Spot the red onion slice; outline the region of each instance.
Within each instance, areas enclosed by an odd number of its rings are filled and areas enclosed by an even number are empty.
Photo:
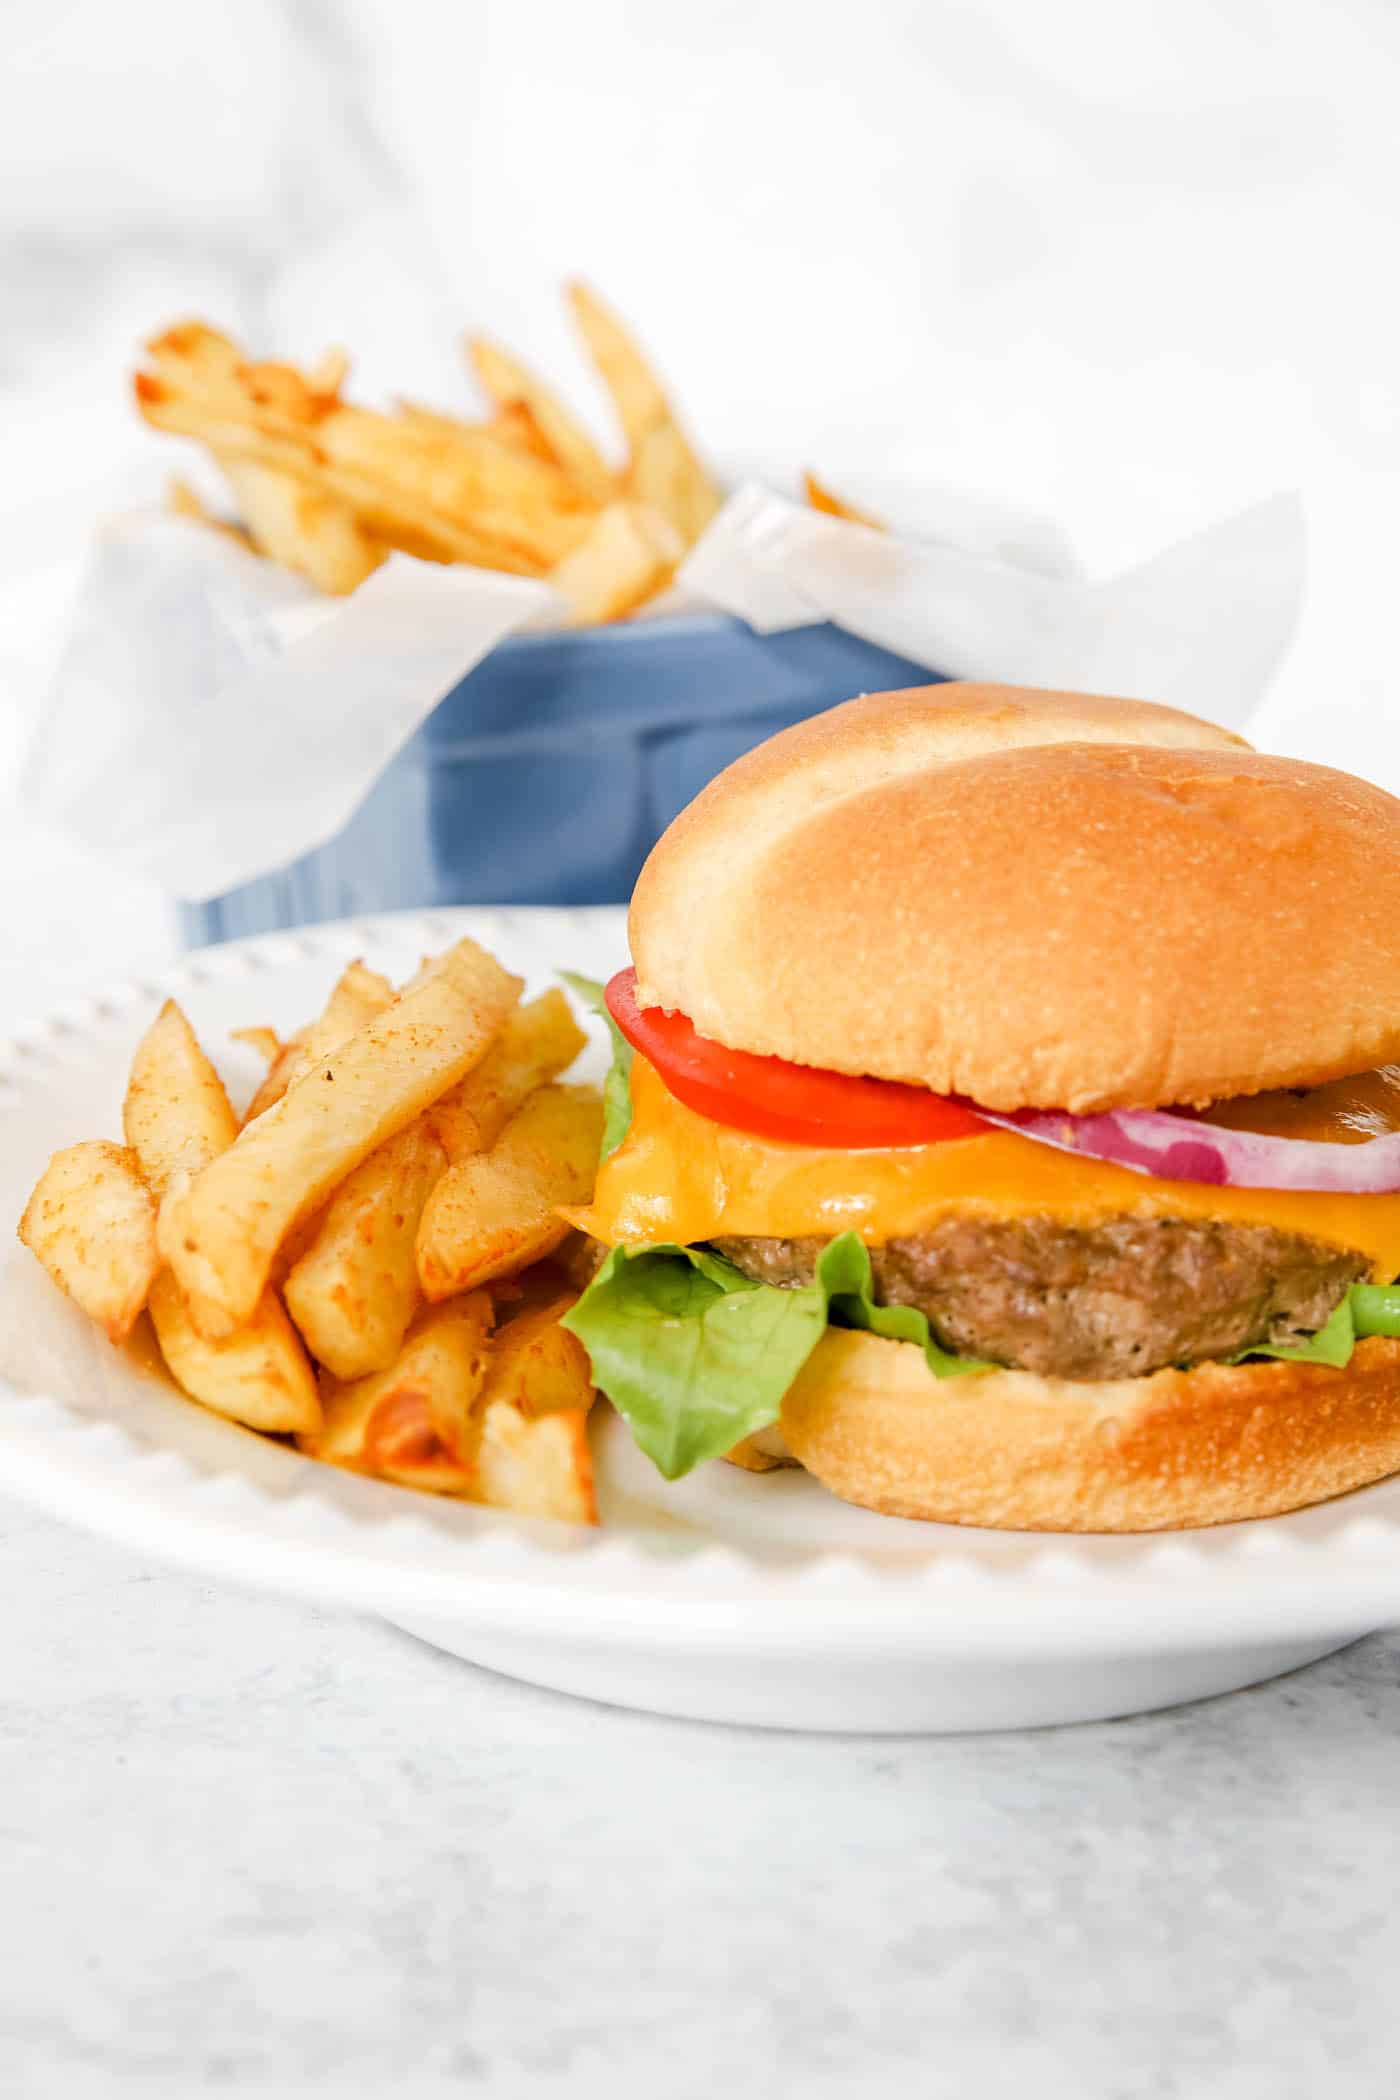
[[[1282,1138],[1225,1128],[1168,1111],[1120,1110],[1075,1117],[1065,1112],[1026,1110],[1002,1114],[978,1106],[977,1111],[987,1122],[1066,1151],[1112,1163],[1156,1178],[1239,1187],[1359,1195],[1400,1193],[1400,1132],[1353,1144]]]

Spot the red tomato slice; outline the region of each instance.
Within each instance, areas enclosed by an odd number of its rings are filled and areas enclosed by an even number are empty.
[[[700,1035],[686,1016],[636,1004],[634,969],[618,973],[606,986],[606,1005],[623,1036],[652,1064],[673,1096],[712,1121],[806,1146],[849,1149],[907,1147],[986,1133],[989,1126],[964,1104],[913,1085],[847,1075],[727,1048]]]

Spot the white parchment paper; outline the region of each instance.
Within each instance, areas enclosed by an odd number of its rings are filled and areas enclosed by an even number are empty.
[[[816,619],[830,619],[896,652],[959,677],[1114,694],[1175,704],[1246,731],[1294,632],[1302,602],[1305,544],[1301,506],[1294,495],[1272,498],[1172,547],[1151,561],[1102,582],[1046,573],[946,541],[898,537],[825,516],[749,482],[732,496],[681,572],[680,582],[697,596],[734,612],[765,632]]]
[[[154,879],[174,896],[203,900],[284,864],[335,835],[427,713],[508,633],[557,621],[561,603],[545,584],[395,555],[348,600],[331,600],[195,522],[142,513],[110,523],[94,541],[68,638],[18,788],[28,812],[65,831],[114,867]],[[1276,497],[1183,542],[1144,565],[1098,583],[1049,563],[991,553],[985,528],[956,540],[957,503],[930,506],[937,528],[919,539],[846,524],[747,483],[733,495],[681,571],[678,601],[726,610],[765,632],[827,619],[941,673],[1171,701],[1247,732],[1297,621],[1303,590],[1303,528],[1297,499]]]

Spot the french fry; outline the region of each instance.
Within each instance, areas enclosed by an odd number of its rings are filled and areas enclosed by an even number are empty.
[[[282,1044],[245,1110],[243,1120],[245,1126],[255,1120],[284,1096],[292,1080],[305,1065],[306,1031],[297,1031]]]
[[[282,1041],[274,1029],[259,1024],[230,1031],[231,1039],[241,1042],[261,1056],[269,1069],[275,1063],[283,1048]]]
[[[789,1456],[780,1455],[764,1449],[759,1436],[749,1436],[742,1439],[723,1455],[727,1461],[740,1469],[754,1473],[761,1473],[794,1466],[798,1463]]]
[[[601,1100],[592,1088],[548,1085],[531,1095],[489,1152],[460,1159],[441,1177],[428,1201],[419,1230],[417,1255],[420,1283],[430,1302],[446,1298],[527,1266],[559,1247],[570,1228],[556,1213],[559,1205],[587,1200],[596,1169],[602,1122]]]
[[[387,1370],[346,1385],[327,1380],[323,1395],[323,1422],[320,1430],[299,1440],[309,1456],[440,1493],[464,1493],[472,1482],[477,1431],[472,1417],[488,1371],[492,1312],[488,1294],[476,1292],[425,1312],[408,1337],[396,1362]]]
[[[260,1299],[281,1243],[370,1153],[406,1126],[481,1059],[520,995],[521,984],[475,943],[467,939],[445,953],[432,973],[290,1086],[282,1100],[243,1128],[233,1145],[163,1203],[159,1231],[162,1252],[182,1285],[201,1333],[215,1339],[246,1323]]]
[[[588,1411],[594,1397],[589,1359],[579,1340],[558,1322],[576,1301],[576,1293],[571,1292],[519,1313],[497,1332],[482,1403],[506,1402],[529,1418],[573,1410]]]
[[[564,1071],[586,1046],[587,1038],[577,1024],[564,994],[556,987],[515,1010],[482,1061],[426,1113],[426,1121],[451,1160],[489,1149],[532,1092]]]
[[[153,339],[146,348],[155,370],[136,374],[135,393],[140,412],[157,427],[199,437],[216,453],[285,471],[353,508],[366,531],[392,544],[436,545],[442,557],[537,573],[564,556],[580,538],[593,505],[561,468],[522,453],[485,426],[444,423],[433,429],[349,405],[312,389],[293,366],[244,362],[217,333],[186,324]]]
[[[211,512],[195,488],[181,477],[170,477],[166,489],[166,509],[171,513],[201,524],[233,541],[248,551],[252,551],[252,541],[244,526],[218,516]]]
[[[349,595],[384,561],[384,551],[360,525],[352,507],[307,485],[292,474],[242,458],[228,457],[221,461],[226,480],[256,551],[306,578],[328,595]]]
[[[463,564],[539,577],[582,534],[583,521],[555,532],[555,547],[545,552],[532,551],[518,532],[499,537],[480,523],[443,514],[414,486],[367,471],[363,463],[334,460],[323,454],[310,428],[295,435],[259,427],[240,400],[212,401],[179,389],[157,375],[140,372],[133,381],[134,397],[142,416],[155,427],[202,440],[218,458],[239,457],[294,475],[309,487],[348,505],[374,539],[427,560]],[[508,457],[510,449],[493,440]]]
[[[464,1493],[474,1502],[523,1515],[593,1525],[598,1522],[592,1461],[585,1409],[577,1408],[530,1417],[508,1402],[496,1401],[483,1406],[473,1472]]]
[[[558,467],[560,460],[530,408],[524,401],[512,400],[500,406],[486,423],[474,422],[433,409],[411,399],[401,397],[398,403],[399,415],[403,422],[422,432],[453,438],[465,432],[488,431],[508,446]]]
[[[337,397],[342,393],[350,369],[350,358],[345,349],[337,346],[326,350],[306,374],[307,383],[314,393]]]
[[[447,1164],[447,1155],[424,1116],[377,1149],[341,1185],[331,1199],[307,1247],[290,1270],[284,1288],[288,1308],[311,1352],[338,1380],[351,1381],[393,1365],[421,1298],[415,1254],[417,1227],[430,1192]]]
[[[879,519],[840,498],[808,471],[803,474],[804,492],[809,506],[820,512],[879,531],[887,529]]]
[[[30,1198],[19,1227],[19,1236],[63,1291],[116,1342],[126,1339],[145,1305],[158,1265],[155,1206],[131,1149],[100,1140],[81,1143],[55,1153]]]
[[[282,1098],[293,1080],[323,1060],[391,1004],[395,995],[389,980],[358,960],[349,964],[334,987],[320,1016],[305,1028],[298,1031],[283,1044],[243,1116],[247,1125]]]
[[[594,518],[586,539],[550,572],[549,582],[568,602],[576,625],[592,625],[622,618],[668,584],[685,547],[662,514],[631,503],[616,502]]]
[[[162,1269],[151,1284],[148,1307],[164,1361],[178,1384],[191,1397],[215,1411],[265,1433],[311,1434],[320,1425],[321,1407],[314,1372],[276,1292],[265,1292],[250,1323],[224,1339],[208,1340],[199,1333],[178,1284],[169,1269]]]
[[[507,443],[532,455],[558,465],[558,456],[528,404],[516,399],[497,409],[487,426]]]
[[[677,425],[668,419],[649,428],[638,441],[628,477],[629,492],[635,500],[669,522],[687,548],[695,543],[721,507],[722,495]]]
[[[616,493],[616,481],[600,451],[572,413],[545,383],[503,348],[487,337],[471,337],[467,349],[483,391],[502,409],[524,406],[561,466],[594,503],[605,506]]]
[[[418,1225],[432,1189],[450,1159],[490,1148],[529,1094],[571,1063],[587,1042],[562,993],[556,987],[512,1014],[482,1061],[419,1120],[370,1156],[337,1190],[285,1282],[287,1304],[312,1353],[337,1379],[353,1381],[393,1363],[421,1297],[415,1252]]]
[[[253,1428],[271,1432],[306,1431],[319,1422],[319,1399],[312,1369],[276,1293],[265,1291],[247,1326],[223,1340],[201,1337],[171,1272],[163,1268],[150,1285],[149,1309],[163,1357],[177,1383],[194,1399]],[[123,1110],[124,1132],[144,1178],[156,1200],[204,1169],[235,1142],[239,1126],[222,1083],[180,1007],[168,1000],[134,1053]]]
[[[239,1126],[222,1082],[199,1043],[182,1009],[172,1000],[167,1000],[137,1049],[131,1065],[123,1109],[124,1134],[146,1182],[158,1203],[178,1177],[196,1174],[235,1140]]]
[[[644,436],[653,425],[672,420],[668,400],[657,376],[622,323],[585,283],[576,280],[567,287],[567,299],[581,336],[613,402],[631,453],[635,455]]]

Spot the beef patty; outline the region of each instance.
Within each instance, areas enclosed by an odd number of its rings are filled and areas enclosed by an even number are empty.
[[[914,1306],[925,1313],[938,1340],[952,1351],[1050,1376],[1092,1381],[1143,1375],[1164,1366],[1229,1355],[1262,1343],[1298,1340],[1322,1327],[1351,1284],[1369,1270],[1364,1257],[1264,1225],[1124,1216],[1077,1228],[1046,1217],[994,1218],[950,1216],[928,1231],[870,1248],[875,1296],[882,1303]],[[810,1282],[822,1239],[719,1238],[716,1249],[752,1278],[787,1288]]]

